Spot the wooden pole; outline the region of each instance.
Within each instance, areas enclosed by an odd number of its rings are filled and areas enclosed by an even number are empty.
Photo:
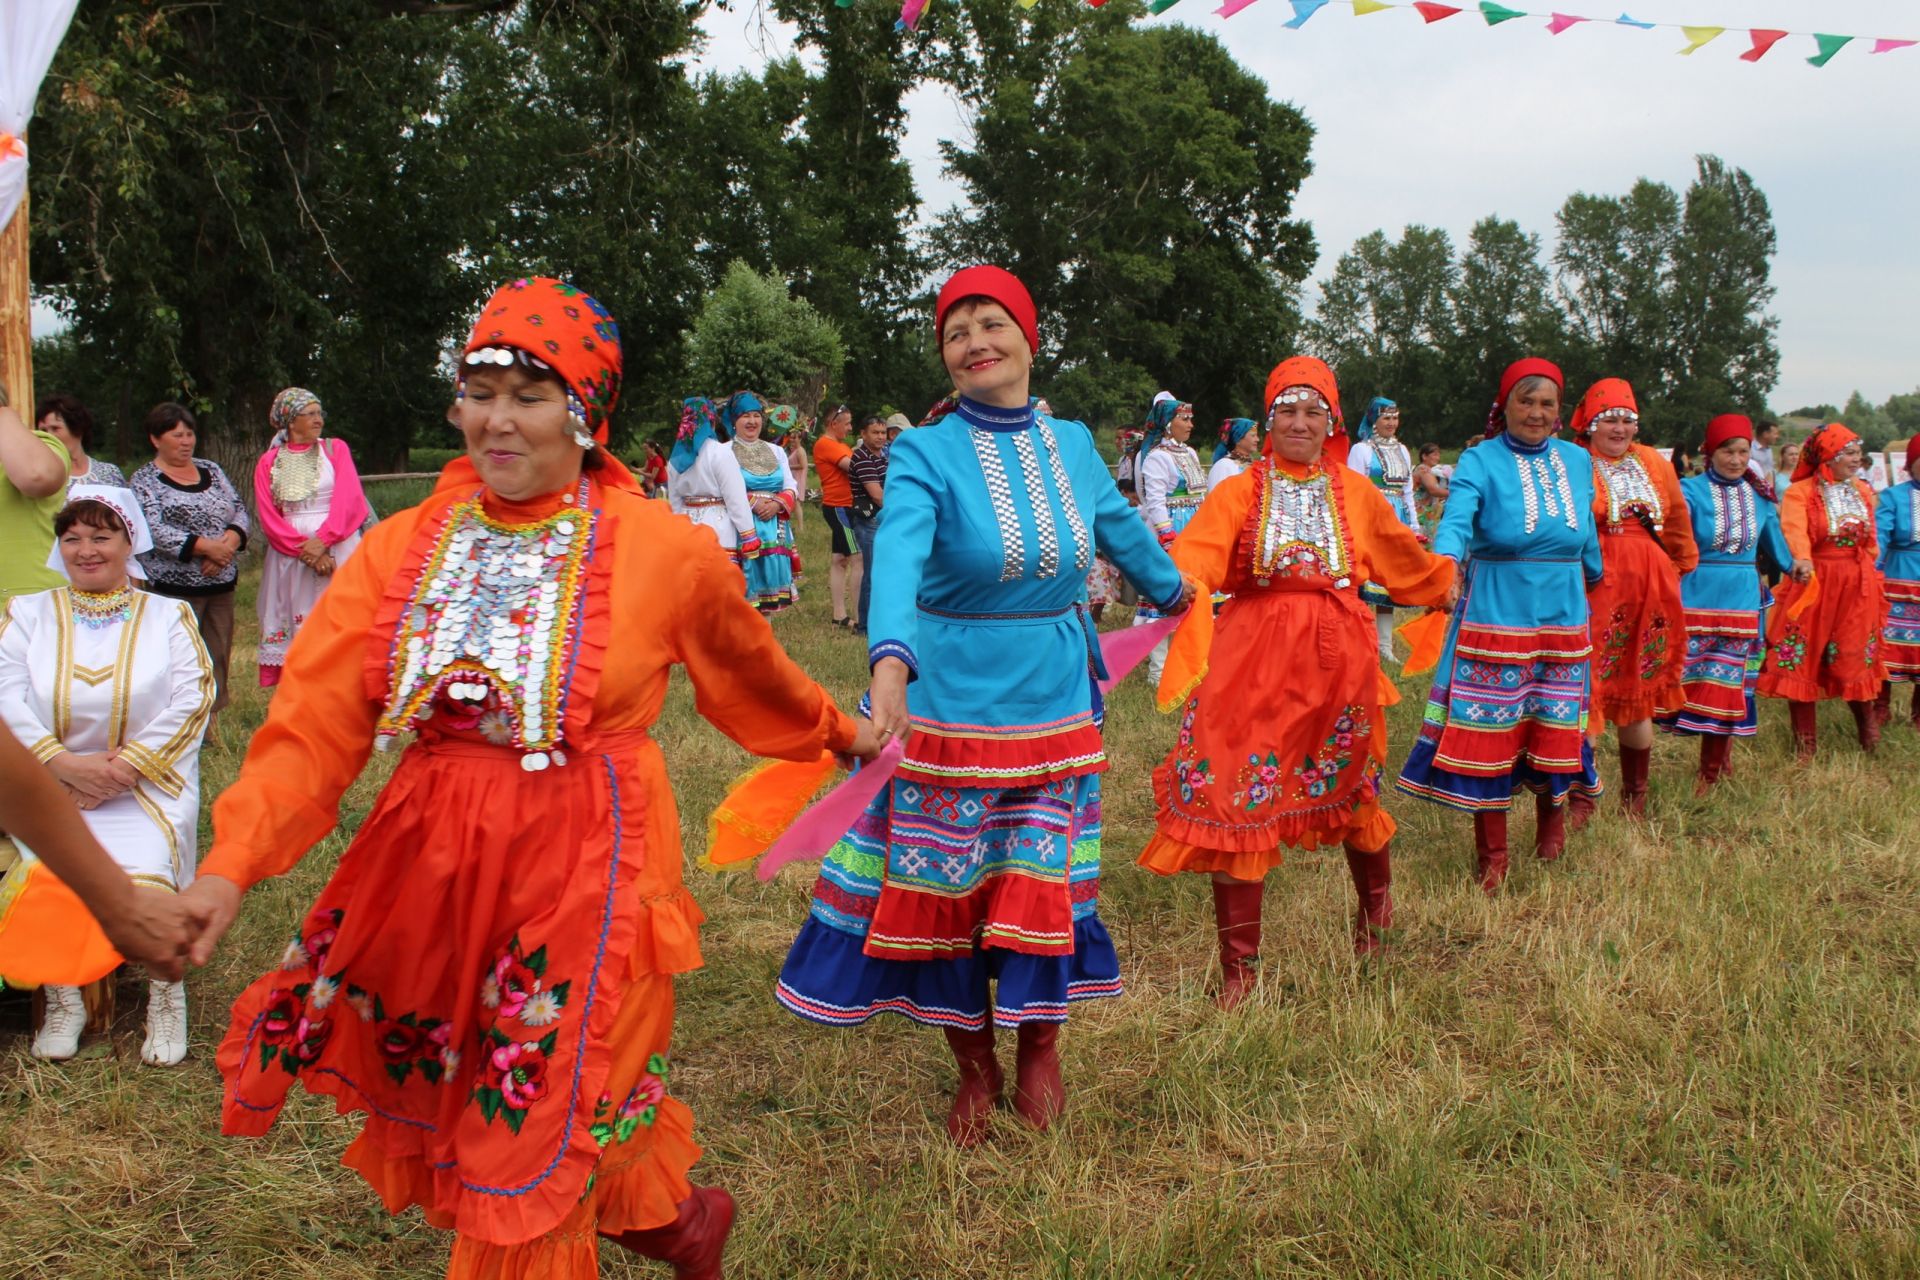
[[[30,205],[24,193],[21,203],[7,228],[0,235],[0,382],[4,382],[14,408],[31,424],[35,403],[33,394],[28,222]]]

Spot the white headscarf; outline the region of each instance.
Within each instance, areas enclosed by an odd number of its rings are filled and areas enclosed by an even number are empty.
[[[132,552],[128,558],[127,571],[130,577],[142,579],[146,577],[138,558],[139,554],[153,550],[153,543],[149,527],[136,496],[129,488],[89,484],[79,484],[71,487],[67,495],[68,505],[83,500],[97,501],[113,509],[125,522],[132,544]],[[57,538],[49,555],[48,566],[66,575],[66,568]]]

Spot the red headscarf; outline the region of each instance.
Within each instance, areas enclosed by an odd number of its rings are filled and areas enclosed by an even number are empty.
[[[1315,392],[1325,400],[1330,410],[1330,431],[1322,456],[1331,455],[1334,462],[1344,466],[1350,445],[1343,421],[1335,375],[1325,362],[1314,357],[1294,356],[1283,360],[1271,371],[1266,385],[1264,404],[1269,416],[1277,397],[1290,388],[1305,387]],[[1263,444],[1263,454],[1270,459],[1274,456],[1274,436],[1270,430]]]
[[[1589,443],[1591,423],[1603,414],[1615,410],[1626,410],[1638,415],[1637,401],[1630,385],[1625,379],[1605,378],[1595,383],[1587,392],[1577,407],[1571,421],[1575,442],[1583,446]],[[1509,385],[1507,395],[1513,389]],[[1506,397],[1502,395],[1502,406]]]
[[[1509,398],[1519,383],[1526,378],[1536,376],[1545,377],[1554,383],[1564,396],[1565,378],[1558,366],[1544,358],[1526,357],[1511,364],[1502,375],[1496,399],[1490,411],[1484,435],[1490,439],[1505,430],[1505,408]]]
[[[1915,462],[1920,460],[1920,434],[1916,434],[1906,442],[1904,456],[1904,465],[1910,473]]]
[[[557,373],[570,392],[570,407],[597,443],[607,443],[608,423],[618,398],[622,375],[622,353],[618,328],[610,313],[598,302],[574,286],[549,277],[514,280],[498,289],[485,305],[463,349],[463,357],[485,348],[511,348],[525,353]]]
[[[1754,432],[1750,417],[1738,414],[1722,414],[1712,419],[1707,426],[1703,444],[1703,451],[1709,458],[1718,448],[1732,440],[1743,439],[1753,442]]]
[[[1822,481],[1831,483],[1834,478],[1828,464],[1841,450],[1861,438],[1842,423],[1830,423],[1817,432],[1806,441],[1792,477],[1793,481],[1797,483],[1813,477],[1817,473]]]
[[[942,288],[936,301],[936,331],[942,330],[948,313],[954,305],[968,298],[983,297],[1000,304],[1022,329],[1033,355],[1038,356],[1037,312],[1029,291],[1016,277],[1002,268],[990,265],[978,265],[957,271]]]

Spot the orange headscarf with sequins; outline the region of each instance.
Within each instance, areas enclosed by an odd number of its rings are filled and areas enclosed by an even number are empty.
[[[515,280],[499,288],[486,303],[464,347],[463,356],[486,347],[509,347],[525,352],[557,373],[569,390],[572,407],[595,442],[606,445],[610,418],[618,399],[623,367],[619,330],[610,313],[594,299],[576,287],[551,277],[537,277]]]
[[[1792,477],[1795,483],[1811,478],[1817,473],[1824,482],[1831,483],[1834,478],[1828,464],[1840,451],[1861,438],[1842,423],[1831,423],[1815,433],[1806,441]]]
[[[1614,410],[1625,410],[1638,415],[1637,401],[1630,385],[1626,380],[1618,378],[1603,378],[1589,388],[1574,412],[1571,423],[1575,443],[1587,448],[1591,437],[1590,427],[1593,421],[1604,413]]]
[[[1271,372],[1267,381],[1264,399],[1265,410],[1270,417],[1276,399],[1283,391],[1297,387],[1310,388],[1325,400],[1330,410],[1330,429],[1323,453],[1341,466],[1345,464],[1350,445],[1343,420],[1335,375],[1325,362],[1314,357],[1294,356],[1282,360]],[[1269,431],[1263,445],[1263,455],[1273,457],[1273,433]]]

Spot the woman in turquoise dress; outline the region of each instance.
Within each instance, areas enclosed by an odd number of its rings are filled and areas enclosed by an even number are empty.
[[[1097,911],[1101,819],[1101,659],[1084,603],[1084,580],[1097,548],[1152,602],[1177,611],[1191,598],[1172,561],[1121,495],[1084,425],[1034,414],[1027,387],[1038,331],[1030,296],[1009,272],[982,265],[959,272],[940,293],[935,317],[944,359],[960,394],[957,408],[929,426],[902,434],[891,451],[870,618],[871,710],[876,730],[905,744],[899,770],[825,860],[807,919],[779,976],[777,999],[799,1017],[849,1027],[888,1012],[943,1029],[961,1072],[947,1130],[958,1145],[980,1142],[1003,1083],[994,1048],[995,1026],[1017,1030],[1016,1111],[1044,1129],[1065,1103],[1056,1042],[1070,1002],[1121,993],[1117,956]]]
[[[759,555],[745,561],[748,597],[763,614],[778,613],[794,604],[793,586],[797,556],[791,521],[798,502],[797,488],[784,451],[763,437],[766,414],[761,400],[750,391],[738,391],[721,406],[720,415],[742,475],[760,547]]]
[[[1695,795],[1702,795],[1729,772],[1732,738],[1753,736],[1757,729],[1755,686],[1764,650],[1763,612],[1770,598],[1756,563],[1761,552],[1780,570],[1791,569],[1792,556],[1781,530],[1777,508],[1748,469],[1753,433],[1751,420],[1739,414],[1717,416],[1708,426],[1703,451],[1708,463],[1706,472],[1679,481],[1699,551],[1699,565],[1680,579],[1687,635],[1682,706],[1657,713],[1655,723],[1666,732],[1699,736],[1701,754]]]
[[[1556,438],[1564,380],[1557,366],[1531,357],[1508,367],[1489,418],[1487,438],[1461,455],[1432,550],[1462,566],[1462,578],[1421,731],[1398,781],[1401,791],[1474,814],[1478,880],[1486,893],[1495,893],[1508,872],[1507,818],[1513,795],[1523,787],[1536,794],[1536,855],[1550,861],[1564,852],[1566,796],[1575,789],[1596,797],[1602,790],[1585,732],[1591,691],[1587,588],[1601,579],[1602,565],[1593,512],[1593,468],[1585,452]]]
[[[1877,698],[1877,717],[1883,722],[1891,717],[1892,684],[1905,682],[1915,688],[1909,712],[1912,725],[1920,730],[1920,433],[1908,440],[1904,456],[1909,478],[1879,494],[1875,512],[1879,560],[1890,614],[1882,632],[1882,648],[1888,676]]]
[[[1414,460],[1407,446],[1398,437],[1401,415],[1396,402],[1386,397],[1375,397],[1369,404],[1356,429],[1347,465],[1363,476],[1385,498],[1399,521],[1426,537],[1415,509]],[[1384,589],[1371,582],[1362,584],[1361,597],[1375,612],[1377,646],[1382,662],[1390,664],[1396,660],[1393,637],[1394,602]]]

